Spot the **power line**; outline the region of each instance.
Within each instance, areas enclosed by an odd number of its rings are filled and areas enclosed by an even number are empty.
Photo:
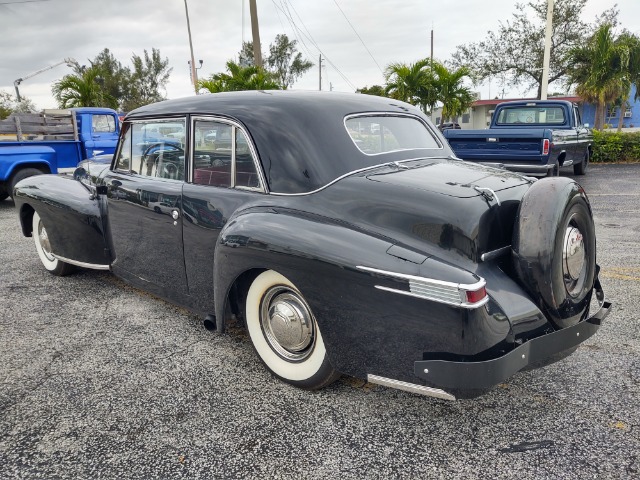
[[[289,11],[289,17],[286,12],[282,9],[281,10],[293,24],[299,33],[303,36],[307,38],[312,44],[322,55],[329,65],[331,65],[348,85],[354,90],[356,90],[355,86],[341,71],[329,58],[320,48],[318,44],[315,40],[297,11],[291,2],[287,0],[283,0],[286,5],[287,3],[287,11],[289,6],[297,16],[307,33],[303,31],[295,25],[295,21]],[[273,3],[278,8],[277,4]]]
[[[338,3],[337,0],[333,0],[335,4],[342,14],[347,22],[350,26],[372,59],[379,69],[382,75],[384,76],[384,73],[382,69],[361,37]]]

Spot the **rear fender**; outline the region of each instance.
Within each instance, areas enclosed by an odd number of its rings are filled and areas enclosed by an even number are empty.
[[[37,211],[47,230],[53,253],[60,257],[84,264],[95,265],[109,265],[112,261],[110,252],[107,248],[104,235],[105,215],[104,197],[95,195],[79,182],[70,178],[51,175],[41,175],[27,178],[18,183],[15,192],[14,200],[19,213],[22,231],[25,236],[31,236],[33,211]]]
[[[424,358],[424,352],[442,352],[460,355],[476,355],[504,342],[510,331],[509,321],[494,301],[486,308],[466,309],[396,293],[389,290],[405,288],[399,280],[357,267],[364,266],[378,270],[432,278],[459,283],[472,283],[479,278],[467,271],[392,243],[389,239],[374,236],[322,217],[292,212],[262,210],[244,214],[229,221],[221,233],[216,247],[214,269],[214,290],[217,329],[223,330],[225,308],[231,287],[245,272],[272,269],[287,277],[300,291],[310,306],[320,327],[331,363],[338,371],[364,378],[370,373],[409,380],[413,377],[413,361]],[[385,356],[378,354],[384,350]]]

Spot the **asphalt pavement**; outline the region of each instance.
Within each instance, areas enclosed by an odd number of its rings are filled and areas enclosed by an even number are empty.
[[[130,287],[107,272],[83,271],[62,279],[48,274],[41,265],[31,238],[22,237],[12,200],[0,201],[0,478],[29,478],[141,478],[420,478],[619,479],[640,478],[640,322],[640,164],[592,166],[585,177],[576,177],[588,193],[594,210],[602,284],[614,308],[599,332],[565,360],[542,369],[520,373],[480,398],[450,402],[393,390],[346,377],[320,392],[302,391],[274,379],[261,365],[246,335],[240,329],[223,335],[207,332],[197,316]]]

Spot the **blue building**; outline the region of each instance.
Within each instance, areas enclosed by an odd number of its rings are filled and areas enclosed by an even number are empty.
[[[636,85],[633,85],[626,109],[624,113],[623,124],[623,128],[627,128],[640,127],[640,100],[634,101],[637,90]],[[620,106],[608,106],[604,122],[612,128],[617,128],[619,122],[621,110]],[[583,122],[593,126],[595,122],[595,115],[596,105],[584,102],[581,106]]]

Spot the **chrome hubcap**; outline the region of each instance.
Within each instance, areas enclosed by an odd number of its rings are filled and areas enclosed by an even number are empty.
[[[583,236],[579,229],[573,226],[569,225],[565,232],[563,247],[563,272],[569,293],[579,287],[578,283],[583,272],[586,261],[586,253],[584,243]]]
[[[313,349],[314,339],[314,321],[313,316],[307,304],[295,291],[283,286],[277,286],[268,290],[263,298],[261,306],[261,324],[266,340],[274,351],[283,358],[290,361],[300,361],[309,356]]]
[[[38,224],[38,230],[37,234],[38,236],[39,242],[46,257],[52,262],[55,258],[53,257],[50,242],[46,230],[41,220]]]

